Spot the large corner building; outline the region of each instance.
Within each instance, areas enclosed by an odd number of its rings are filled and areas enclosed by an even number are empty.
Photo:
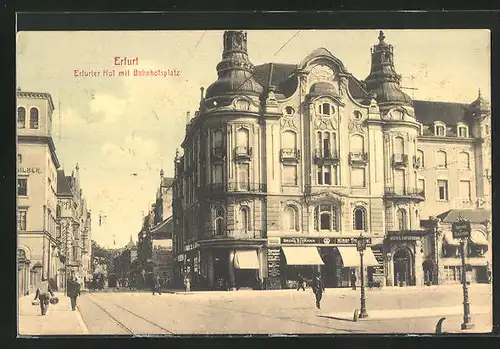
[[[327,287],[346,287],[352,270],[359,274],[359,255],[354,244],[360,235],[370,238],[364,257],[368,282],[399,286],[460,282],[460,261],[457,242],[451,235],[450,224],[460,216],[471,220],[473,231],[467,245],[467,263],[473,282],[487,282],[491,267],[491,188],[490,133],[491,117],[488,104],[480,94],[472,104],[436,102],[412,100],[401,88],[400,78],[395,69],[395,52],[381,31],[377,43],[371,50],[371,72],[364,82],[353,76],[342,62],[324,48],[317,49],[297,64],[266,63],[255,67],[249,60],[246,31],[225,31],[222,59],[217,66],[218,79],[203,92],[198,110],[187,126],[182,155],[176,155],[173,201],[175,276],[179,281],[188,276],[194,289],[230,289],[246,287],[274,289],[292,287],[299,273],[310,279],[315,271],[321,273]]]

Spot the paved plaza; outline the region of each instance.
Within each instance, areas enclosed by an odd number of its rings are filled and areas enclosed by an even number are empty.
[[[172,292],[154,296],[147,292],[116,291],[85,293],[79,300],[78,311],[72,312],[66,297],[62,297],[59,304],[51,307],[46,318],[37,314],[38,308],[31,305],[31,298],[20,303],[20,334],[55,334],[59,330],[61,334],[104,334],[137,335],[154,334],[165,335],[206,334],[359,334],[382,333],[434,333],[436,324],[441,317],[447,317],[442,326],[445,332],[459,333],[462,320],[462,285],[441,286],[373,289],[367,291],[367,306],[369,317],[356,322],[352,320],[355,309],[359,307],[359,290],[343,289],[327,289],[323,298],[321,310],[315,309],[314,298],[311,289],[303,290],[213,292]],[[471,285],[469,290],[474,334],[491,332],[491,285]]]

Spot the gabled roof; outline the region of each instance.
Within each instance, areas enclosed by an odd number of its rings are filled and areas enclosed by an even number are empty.
[[[67,179],[69,177],[65,176],[64,170],[57,170],[57,195],[60,196],[72,196],[72,194],[70,186]]]
[[[440,218],[443,223],[452,223],[458,220],[459,216],[473,223],[479,224],[483,223],[487,220],[491,220],[491,211],[486,209],[452,209],[437,216],[437,218]]]
[[[426,125],[432,124],[436,121],[441,121],[447,125],[455,125],[460,122],[464,122],[466,124],[470,124],[469,111],[470,105],[462,103],[442,102],[427,101],[413,100],[413,106],[417,120]]]

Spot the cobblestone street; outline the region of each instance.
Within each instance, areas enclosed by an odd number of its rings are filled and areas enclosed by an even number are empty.
[[[359,290],[343,289],[327,289],[322,302],[322,310],[314,308],[314,298],[310,290],[302,291],[289,290],[273,291],[258,291],[170,293],[155,296],[146,292],[107,292],[85,293],[79,300],[79,311],[85,324],[83,329],[74,329],[73,333],[137,335],[152,334],[172,335],[195,334],[301,334],[408,333],[434,333],[437,321],[442,317],[446,317],[443,327],[444,332],[459,332],[462,319],[462,290],[460,284],[455,286],[392,288],[367,291],[368,318],[353,323],[352,315],[359,304]],[[491,285],[472,285],[470,289],[472,320],[475,326],[472,332],[491,332]],[[38,320],[21,310],[20,322],[25,334],[36,326],[25,324]],[[59,316],[63,306],[63,302],[51,308],[48,318]],[[76,317],[78,313],[72,312],[68,310],[74,321],[66,322],[67,326],[80,326]]]

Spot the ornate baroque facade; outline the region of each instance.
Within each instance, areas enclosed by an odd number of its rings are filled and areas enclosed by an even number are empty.
[[[313,272],[321,272],[328,288],[348,286],[350,271],[360,266],[354,239],[362,235],[371,239],[365,258],[369,282],[379,282],[384,285],[420,285],[427,281],[439,283],[439,275],[446,275],[439,263],[443,233],[437,233],[435,216],[456,209],[483,210],[489,218],[488,204],[491,198],[490,172],[490,116],[488,103],[480,96],[471,104],[414,101],[400,89],[400,77],[395,71],[393,47],[385,42],[385,35],[380,31],[379,42],[371,49],[371,72],[364,81],[357,80],[339,59],[323,48],[317,49],[298,64],[282,64],[270,63],[253,66],[248,57],[246,31],[226,31],[224,35],[224,49],[221,62],[217,66],[218,78],[201,97],[199,109],[186,127],[182,156],[176,154],[173,206],[174,228],[174,251],[178,264],[175,276],[179,279],[189,275],[193,286],[201,288],[267,287],[274,288],[288,287],[299,272],[309,278]],[[484,228],[478,228],[491,246],[491,238]],[[486,265],[483,258],[478,267]]]

